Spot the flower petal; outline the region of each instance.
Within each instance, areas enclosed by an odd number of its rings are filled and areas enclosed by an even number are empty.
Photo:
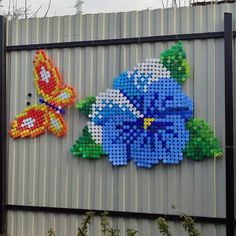
[[[123,130],[118,128],[117,129],[117,124],[113,123],[106,123],[103,127],[103,137],[102,146],[103,150],[107,153],[109,153],[109,159],[112,163],[114,165],[126,165],[130,161],[128,152],[127,145],[124,139],[121,138],[120,135],[122,136]]]
[[[144,167],[150,167],[155,164],[162,162],[165,164],[176,164],[180,162],[183,158],[183,150],[187,141],[189,140],[189,131],[185,129],[185,121],[180,117],[172,116],[168,118],[173,122],[165,122],[169,120],[169,119],[162,118],[157,120],[156,127],[154,123],[152,129],[153,130],[141,132],[139,136],[130,146],[131,153],[131,157],[136,162],[137,166]],[[162,128],[159,124],[163,124]],[[156,129],[156,132],[151,131]]]
[[[136,119],[144,116],[143,115],[132,103],[131,103],[127,97],[122,94],[119,90],[109,89],[107,89],[105,93],[98,94],[100,95],[96,97],[96,103],[92,105],[92,112],[89,116],[94,124],[99,125],[103,125],[107,122],[121,120],[125,121],[127,118]]]
[[[147,91],[147,89],[154,81],[158,81],[161,78],[170,78],[170,72],[161,64],[159,59],[153,58],[148,58],[143,62],[138,64],[133,70],[120,74],[114,81],[113,87],[120,90],[129,97],[136,96],[140,96],[144,95]]]
[[[184,93],[180,84],[178,84],[174,79],[170,78],[168,79],[161,79],[158,81],[151,84],[144,99],[144,105],[143,112],[146,117],[152,117],[156,118],[160,117],[164,117],[167,115],[179,115],[187,121],[193,117],[193,103],[191,99],[186,95]]]

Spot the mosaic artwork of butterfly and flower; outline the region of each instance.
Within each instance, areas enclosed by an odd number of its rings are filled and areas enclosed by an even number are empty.
[[[68,106],[74,103],[75,97],[75,90],[71,87],[63,84],[62,77],[57,67],[55,67],[53,63],[43,50],[38,50],[33,61],[34,67],[33,74],[34,72],[34,80],[36,88],[37,93],[42,96],[39,100],[39,104],[32,105],[24,109],[22,113],[18,114],[14,120],[11,123],[10,135],[14,138],[35,137],[44,133],[48,130],[55,135],[60,137],[65,135],[67,131],[67,126],[65,121],[62,115],[65,113],[64,107]]]
[[[171,164],[178,164],[186,157],[196,160],[202,160],[203,158],[218,157],[222,156],[222,151],[218,141],[214,136],[214,133],[206,122],[202,119],[194,118],[194,112],[193,101],[183,92],[182,85],[189,78],[190,70],[183,47],[182,43],[178,42],[169,49],[165,51],[161,54],[160,59],[150,58],[139,64],[131,70],[120,74],[114,81],[112,89],[108,89],[101,93],[95,97],[88,97],[82,100],[77,104],[77,108],[89,118],[89,122],[83,130],[83,134],[75,143],[71,149],[73,155],[84,158],[97,159],[105,155],[107,155],[111,163],[115,166],[120,166],[127,165],[129,161],[133,161],[137,166],[149,168],[158,163]]]

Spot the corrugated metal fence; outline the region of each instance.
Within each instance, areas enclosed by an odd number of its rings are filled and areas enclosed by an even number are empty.
[[[33,139],[16,140],[8,139],[7,180],[8,190],[7,205],[23,205],[68,208],[73,208],[154,213],[175,214],[170,205],[175,204],[183,211],[191,215],[211,217],[225,218],[225,159],[196,162],[184,160],[181,165],[173,166],[167,166],[159,165],[149,170],[137,168],[131,163],[126,167],[115,168],[104,158],[97,161],[82,160],[74,159],[68,150],[80,134],[86,122],[84,117],[72,107],[67,110],[65,117],[68,125],[68,135],[63,139],[56,138],[49,134]],[[236,4],[224,4],[224,5],[135,12],[72,16],[19,20],[12,21],[7,23],[7,46],[17,45],[121,38],[223,31],[224,17],[224,12],[232,12],[234,22],[236,15]],[[47,52],[61,71],[65,83],[74,86],[78,92],[77,101],[89,95],[95,95],[107,88],[111,88],[113,79],[118,74],[131,68],[139,62],[148,57],[158,57],[163,50],[170,46],[173,42],[163,43],[157,42],[150,43],[110,46],[82,47],[59,49],[48,49]],[[224,39],[209,39],[203,40],[183,41],[192,70],[190,78],[184,86],[186,93],[194,100],[195,116],[205,119],[212,125],[224,148],[225,133],[224,120]],[[16,51],[7,52],[7,109],[8,123],[26,106],[26,102],[37,103],[38,98],[34,87],[32,69],[32,61],[36,50],[26,50]],[[8,210],[8,234],[12,236],[46,236],[48,228],[52,227],[56,229],[57,236],[76,235],[77,226],[81,220],[81,216],[66,214],[40,213]],[[113,217],[112,226],[121,228],[121,235],[125,235],[125,228],[133,227],[138,229],[142,236],[153,236],[158,232],[152,220],[119,218]],[[225,235],[225,226],[220,224],[203,224],[199,226],[202,235],[220,236]],[[91,235],[100,235],[100,223],[97,217],[91,229]],[[176,231],[175,235],[184,235],[179,223],[171,223],[171,227]],[[32,97],[28,98],[27,93],[32,93]]]

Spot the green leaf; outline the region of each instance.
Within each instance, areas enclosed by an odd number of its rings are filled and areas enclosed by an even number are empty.
[[[87,98],[81,100],[76,104],[76,108],[80,111],[85,115],[87,116],[91,113],[92,105],[93,104],[96,102],[96,97],[92,96],[90,96],[86,97]]]
[[[186,54],[183,47],[182,42],[179,41],[170,48],[161,53],[160,60],[163,65],[170,71],[171,75],[171,77],[175,79],[178,83],[182,85],[189,77],[190,75],[190,66],[187,60],[186,59]]]
[[[88,130],[88,128],[86,125],[83,130],[83,134],[75,143],[70,150],[73,155],[75,156],[84,158],[89,159],[97,159],[101,157],[102,155],[106,155],[105,154],[102,149],[102,147],[100,144],[96,144]]]
[[[222,149],[220,146],[219,141],[215,138],[213,130],[209,127],[209,124],[205,121],[201,119],[196,118],[194,119],[190,119],[186,124],[186,129],[188,129],[190,133],[190,138],[186,146],[184,151],[184,155],[193,160],[201,160],[205,158],[221,157],[223,154]]]

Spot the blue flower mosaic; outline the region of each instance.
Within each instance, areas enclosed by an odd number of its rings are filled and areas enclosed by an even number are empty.
[[[102,155],[106,154],[114,166],[118,166],[127,165],[129,161],[133,161],[138,167],[151,167],[156,164],[160,163],[169,164],[179,164],[183,159],[184,152],[187,142],[189,147],[188,151],[191,155],[196,145],[192,143],[189,144],[190,138],[190,131],[186,127],[186,123],[193,119],[193,102],[182,90],[182,83],[186,80],[189,73],[189,67],[182,49],[182,44],[178,44],[177,51],[173,50],[169,55],[167,50],[164,58],[158,59],[146,59],[143,63],[139,63],[133,70],[122,73],[114,80],[113,89],[109,89],[95,97],[90,97],[78,103],[78,107],[82,112],[88,116],[90,120],[83,135],[74,145],[71,150],[75,156],[80,156],[84,158],[98,158]],[[177,55],[177,61],[173,54]]]
[[[185,129],[185,123],[188,119],[193,117],[193,103],[182,91],[181,85],[171,78],[159,78],[150,84],[147,83],[152,77],[151,73],[146,76],[142,74],[142,77],[136,76],[139,72],[137,69],[130,77],[128,72],[120,75],[114,82],[114,90],[108,90],[99,96],[98,102],[93,107],[93,114],[91,118],[92,125],[102,127],[102,140],[101,144],[104,151],[109,154],[109,159],[113,165],[125,165],[132,159],[139,167],[149,167],[160,162],[172,164],[179,163],[183,158],[183,150],[187,141],[189,140],[189,131]],[[135,78],[138,78],[138,83],[134,86]],[[92,126],[91,131],[94,136],[98,135],[93,133]]]

